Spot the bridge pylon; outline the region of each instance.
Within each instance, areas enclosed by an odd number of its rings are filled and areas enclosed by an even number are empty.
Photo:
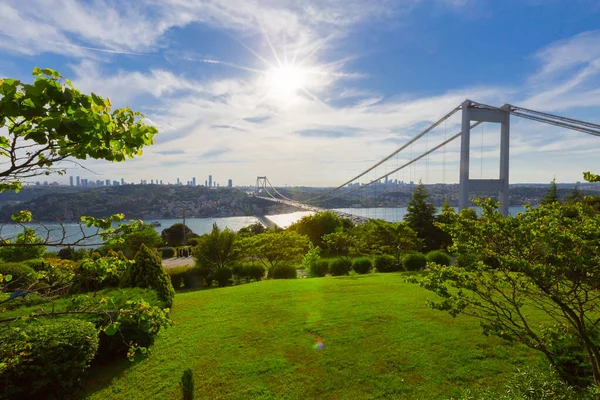
[[[255,188],[255,194],[259,194],[261,188],[262,189],[266,189],[267,181],[267,177],[265,176],[257,176]]]
[[[509,155],[510,121],[511,105],[505,105],[499,108],[494,108],[480,107],[478,104],[466,99],[462,104],[461,154],[460,159],[460,174],[459,211],[469,207],[469,193],[479,191],[498,191],[501,204],[500,211],[503,215],[508,216],[509,194]],[[469,172],[471,121],[498,123],[500,124],[500,158],[499,179],[470,179]]]

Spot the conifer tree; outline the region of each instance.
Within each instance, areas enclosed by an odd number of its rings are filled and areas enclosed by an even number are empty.
[[[556,183],[554,178],[551,183],[551,185],[548,194],[542,198],[541,203],[542,204],[548,204],[555,203],[559,201],[557,193],[557,188]]]
[[[576,184],[572,191],[567,197],[567,201],[570,202],[580,202],[584,201],[584,197],[583,193],[579,190],[578,184]]]
[[[436,210],[434,205],[428,201],[429,195],[421,180],[414,191],[412,198],[408,204],[407,211],[404,217],[404,221],[416,232],[418,237],[423,240],[426,251],[437,249],[439,245],[440,229],[434,225]]]
[[[129,287],[153,288],[157,293],[159,298],[165,302],[167,307],[171,307],[175,294],[170,278],[163,268],[161,259],[156,253],[143,244],[134,259],[134,263],[129,269],[125,275],[124,282],[124,286]]]

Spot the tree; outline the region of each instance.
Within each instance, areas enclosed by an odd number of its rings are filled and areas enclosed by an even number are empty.
[[[439,248],[439,239],[441,235],[440,229],[434,225],[436,211],[435,206],[427,201],[429,195],[423,183],[421,181],[413,193],[412,199],[408,203],[407,211],[404,217],[404,221],[416,232],[418,237],[423,240],[424,246],[426,251],[434,250]]]
[[[454,210],[450,205],[449,201],[446,199],[441,207],[440,214],[435,217],[439,227],[439,224],[445,224],[451,222],[447,219],[447,215],[449,215],[450,210]],[[452,238],[449,233],[441,229],[439,237],[440,241],[439,244],[441,249],[445,250],[449,248],[452,244]],[[474,211],[475,210],[469,209],[464,210],[470,210]]]
[[[561,376],[571,384],[579,384],[582,377],[574,376],[574,366],[583,364],[597,386],[600,382],[600,336],[598,332],[600,305],[600,218],[582,203],[547,203],[535,209],[530,208],[514,217],[503,217],[496,209],[498,205],[489,199],[480,203],[484,214],[477,220],[448,211],[450,223],[445,225],[454,242],[452,249],[458,256],[476,254],[480,258],[495,258],[494,264],[477,261],[465,267],[430,265],[430,274],[420,281],[421,286],[436,293],[440,298],[429,303],[433,308],[446,311],[453,315],[466,314],[479,319],[485,333],[520,342],[543,353]],[[536,309],[544,318],[535,318],[530,309]],[[564,364],[570,360],[574,364]]]
[[[340,229],[332,233],[324,235],[322,239],[324,247],[327,249],[330,256],[338,256],[346,260],[349,260],[349,255],[352,253],[358,254],[363,247],[360,236],[352,235],[349,231]]]
[[[151,225],[141,224],[138,229],[133,232],[123,235],[123,243],[111,246],[104,246],[108,249],[116,251],[122,251],[127,258],[132,259],[139,251],[142,245],[145,245],[150,248],[160,248],[164,243],[161,237]]]
[[[44,239],[38,236],[33,228],[25,228],[23,232],[19,233],[14,241],[15,246],[1,246],[7,243],[0,243],[0,260],[7,262],[15,262],[38,258],[42,257],[46,250],[44,243]]]
[[[237,255],[234,246],[236,238],[236,234],[228,228],[221,230],[215,222],[211,232],[200,237],[198,245],[194,249],[194,256],[197,266],[205,268],[216,269],[230,266],[236,259]]]
[[[264,233],[267,229],[266,227],[259,222],[256,222],[256,223],[243,227],[237,232],[238,235],[243,236],[249,236]]]
[[[584,179],[589,182],[600,182],[600,175],[594,174],[588,171],[589,172],[584,172]]]
[[[154,251],[150,249],[143,243],[140,249],[135,256],[133,265],[126,271],[124,279],[124,286],[130,287],[153,288],[157,293],[159,298],[165,302],[167,307],[171,307],[175,296],[175,292],[169,276],[163,268],[161,259]]]
[[[567,196],[566,200],[570,202],[581,202],[583,201],[585,196],[583,194],[579,189],[578,185],[577,183],[575,187],[574,187],[572,192]]]
[[[355,228],[357,237],[361,238],[361,245],[364,247],[362,253],[366,253],[380,255],[388,254],[394,256],[398,265],[403,254],[420,250],[423,244],[422,240],[418,238],[416,232],[405,222],[397,222],[393,223],[382,220],[370,220],[369,222],[360,226]]]
[[[300,259],[309,249],[310,243],[307,237],[296,232],[290,231],[283,231],[279,232],[269,232],[245,238],[239,244],[240,253],[244,258],[258,260],[269,270],[270,270],[286,263]]]
[[[548,192],[541,200],[541,204],[547,204],[554,203],[559,201],[557,192],[557,188],[556,183],[554,178],[551,182],[551,184],[550,188]]]
[[[163,230],[161,234],[162,239],[168,246],[173,247],[185,246],[186,242],[184,239],[184,229],[185,231],[185,238],[188,239],[194,237],[199,237],[188,226],[181,223],[176,223],[170,227]]]
[[[318,212],[313,215],[304,217],[289,227],[288,230],[297,232],[303,235],[308,236],[314,247],[322,247],[322,237],[327,234],[333,233],[338,229],[343,227],[344,221],[334,213],[330,211],[323,212]]]

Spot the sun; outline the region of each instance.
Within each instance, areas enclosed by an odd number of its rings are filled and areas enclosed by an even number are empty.
[[[288,100],[296,96],[299,91],[305,90],[307,83],[307,71],[299,67],[291,65],[285,65],[277,67],[273,67],[266,71],[267,79],[267,84],[271,93],[276,97],[283,100]]]

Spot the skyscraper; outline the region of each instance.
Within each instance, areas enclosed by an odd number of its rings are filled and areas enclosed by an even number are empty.
[[[110,179],[106,179],[105,182],[106,186],[110,186],[111,184],[111,183]]]
[[[232,188],[232,179],[229,179],[228,182],[228,187],[231,188]]]
[[[194,186],[195,188],[196,184],[196,177],[193,177],[192,180],[192,186]]]
[[[80,186],[80,178],[78,175],[76,178],[76,186],[80,187],[78,186]]]
[[[73,176],[70,176],[69,178],[70,186],[74,186],[74,183]]]
[[[208,182],[206,179],[204,185],[206,187],[208,186]]]
[[[208,186],[211,187],[212,187],[213,183],[212,179],[212,175],[209,175],[208,182]]]
[[[180,180],[181,179],[177,178],[177,183],[178,187],[180,184]]]
[[[154,184],[154,179],[151,179],[151,184]]]
[[[125,183],[124,178],[121,178],[121,185],[125,185]]]

